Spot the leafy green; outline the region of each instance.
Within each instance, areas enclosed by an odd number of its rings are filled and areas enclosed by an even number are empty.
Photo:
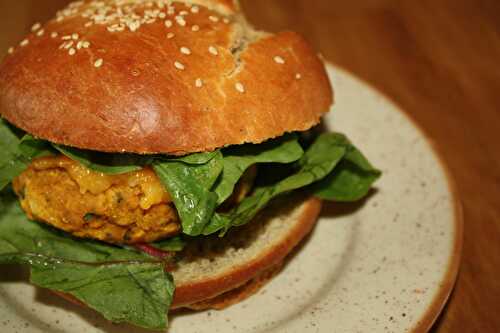
[[[313,191],[315,195],[322,199],[331,201],[346,202],[358,201],[367,195],[374,182],[381,177],[381,172],[373,167],[370,163],[358,149],[352,145],[346,137],[342,136],[339,143],[346,148],[346,153],[343,159],[336,168],[334,172],[324,179],[313,186]]]
[[[181,219],[184,233],[191,236],[197,236],[202,234],[206,226],[213,217],[216,209],[222,203],[232,194],[235,185],[248,167],[257,163],[289,163],[297,160],[303,155],[303,151],[299,144],[295,135],[291,135],[260,145],[247,145],[225,149],[223,153],[219,151],[208,153],[193,154],[182,158],[156,160],[153,165],[156,172],[172,197]]]
[[[146,165],[150,164],[154,158],[150,156],[146,156],[131,154],[109,154],[85,150],[69,147],[57,145],[52,146],[59,151],[59,152],[73,160],[78,162],[91,170],[107,174],[111,174],[113,175],[126,173],[140,170]]]
[[[198,165],[205,164],[211,161],[212,159],[217,158],[220,153],[220,152],[216,150],[217,151],[202,153],[196,153],[180,157],[158,157],[159,160],[169,162],[182,162],[189,165]]]
[[[326,177],[342,159],[346,152],[346,148],[338,144],[340,136],[336,134],[321,135],[305,153],[298,163],[298,171],[294,174],[280,181],[273,185],[257,188],[252,195],[246,198],[235,208],[229,212],[224,214],[216,213],[211,222],[204,230],[204,235],[209,235],[221,230],[223,234],[232,227],[244,225],[252,220],[258,212],[268,205],[271,200],[279,195],[307,186]]]
[[[180,159],[166,160],[158,160],[153,163],[153,167],[169,193],[171,195],[181,220],[184,233],[191,236],[197,236],[201,234],[206,226],[209,222],[217,206],[218,195],[210,190],[223,170],[222,154],[218,150],[206,164],[189,164],[184,160]]]
[[[235,186],[246,170],[251,166],[260,163],[281,163],[285,164],[297,161],[304,153],[299,143],[296,135],[287,135],[278,139],[269,141],[259,145],[248,144],[241,146],[232,147],[224,149],[223,153],[224,157],[223,162],[223,171],[214,189],[218,196],[218,204],[222,204],[226,199],[230,197],[234,190]]]
[[[154,247],[159,249],[163,251],[179,252],[183,250],[184,249],[186,245],[186,241],[181,238],[183,237],[178,236],[159,241],[152,244]]]
[[[92,170],[109,174],[120,174],[138,170],[147,165],[152,165],[166,189],[172,197],[182,223],[184,233],[190,236],[208,235],[216,233],[224,234],[231,228],[247,224],[276,197],[300,189],[305,189],[322,199],[340,201],[354,201],[364,197],[381,174],[344,135],[336,133],[321,134],[304,152],[295,135],[289,135],[258,145],[248,145],[226,148],[216,152],[193,154],[184,157],[144,156],[129,154],[106,154],[55,145],[28,135],[23,137],[2,121],[0,125],[0,190],[27,168],[33,158],[51,154],[55,149]],[[31,266],[31,281],[36,285],[70,294],[102,314],[112,322],[128,322],[145,328],[164,329],[167,325],[166,315],[172,301],[175,287],[171,275],[166,273],[167,263],[142,252],[91,241],[75,239],[59,231],[28,221],[11,196],[8,201],[0,197],[0,263],[19,263]],[[282,165],[272,176],[261,174],[253,193],[228,212],[216,211],[234,191],[235,186],[249,167],[256,164],[264,164],[263,170],[277,170],[276,162]],[[164,251],[181,251],[186,243],[181,236],[151,244]]]
[[[9,126],[4,120],[0,119],[0,191],[15,178],[23,172],[27,167],[29,163],[29,159],[25,157],[19,147],[20,140]]]
[[[70,294],[102,314],[108,319],[114,322],[126,322],[146,328],[161,330],[167,327],[167,314],[174,292],[174,284],[170,275],[165,272],[165,263],[156,260],[145,254],[95,242],[75,239],[55,230],[28,221],[16,203],[4,200],[2,205],[4,209],[0,213],[0,263],[17,263],[31,266],[31,282],[38,286]]]
[[[78,162],[91,170],[111,175],[122,174],[140,170],[145,166],[153,164],[154,160],[165,161],[174,161],[183,162],[189,165],[199,165],[208,163],[219,152],[193,154],[177,158],[169,158],[165,156],[155,155],[121,154],[112,154],[86,150],[70,147],[58,145],[53,145],[56,150],[73,160]]]
[[[19,143],[19,149],[23,156],[30,160],[40,157],[48,156],[53,155],[54,151],[49,142],[43,140],[37,139],[30,135],[25,135]]]

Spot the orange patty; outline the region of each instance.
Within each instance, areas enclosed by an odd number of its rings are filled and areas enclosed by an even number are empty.
[[[14,189],[20,198],[21,205],[29,218],[46,223],[70,233],[78,237],[91,238],[115,244],[130,244],[151,242],[178,234],[181,228],[178,216],[171,199],[153,170],[149,168],[121,175],[107,175],[90,170],[64,156],[45,157],[34,160],[30,167],[13,181]]]

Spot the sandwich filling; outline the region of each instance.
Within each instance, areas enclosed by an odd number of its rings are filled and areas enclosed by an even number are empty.
[[[246,230],[243,226],[258,226],[259,215],[275,200],[299,191],[306,197],[314,196],[320,199],[341,202],[357,201],[366,196],[381,174],[346,137],[339,133],[291,133],[262,143],[223,147],[215,151],[195,153],[186,156],[123,154],[111,154],[70,147],[36,138],[0,119],[0,264],[23,264],[31,267],[31,283],[42,287],[52,289],[72,296],[115,322],[128,322],[145,328],[164,329],[167,325],[167,313],[174,299],[175,283],[173,273],[185,268],[190,249],[206,242],[222,245],[225,240],[234,240],[234,229]],[[44,223],[55,228],[45,228]]]
[[[171,197],[152,168],[146,167],[136,171],[115,175],[107,174],[91,170],[63,155],[35,158],[26,171],[13,181],[13,188],[20,200],[21,206],[30,219],[42,222],[82,238],[90,238],[114,244],[127,244],[150,243],[178,235],[181,231],[181,223]],[[250,168],[237,184],[233,194],[227,201],[227,207],[242,201],[250,191],[255,175],[255,168]]]
[[[92,238],[110,243],[122,244],[147,243],[177,235],[181,230],[179,219],[170,197],[151,168],[145,168],[141,170],[119,175],[108,175],[90,170],[66,157],[60,155],[35,159],[26,171],[13,181],[13,187],[20,200],[21,206],[30,219],[43,222],[70,233],[77,237]]]

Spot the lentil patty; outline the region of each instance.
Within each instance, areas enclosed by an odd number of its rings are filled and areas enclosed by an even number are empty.
[[[13,182],[14,190],[20,198],[21,205],[30,219],[41,221],[79,237],[96,239],[115,244],[125,244],[146,243],[173,236],[179,233],[181,228],[178,216],[171,199],[153,170],[149,168],[121,175],[107,175],[90,170],[64,156],[45,157],[34,160],[30,167]]]

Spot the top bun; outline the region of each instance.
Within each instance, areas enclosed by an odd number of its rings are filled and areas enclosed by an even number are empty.
[[[158,153],[177,155],[213,150],[224,146],[247,143],[259,143],[287,132],[307,130],[317,124],[332,103],[332,90],[322,62],[303,38],[292,32],[269,34],[256,31],[246,23],[236,2],[229,0],[152,1],[138,0],[75,1],[45,25],[35,24],[30,35],[18,46],[9,50],[9,54],[0,67],[0,114],[10,122],[37,137],[61,144],[105,152]]]

